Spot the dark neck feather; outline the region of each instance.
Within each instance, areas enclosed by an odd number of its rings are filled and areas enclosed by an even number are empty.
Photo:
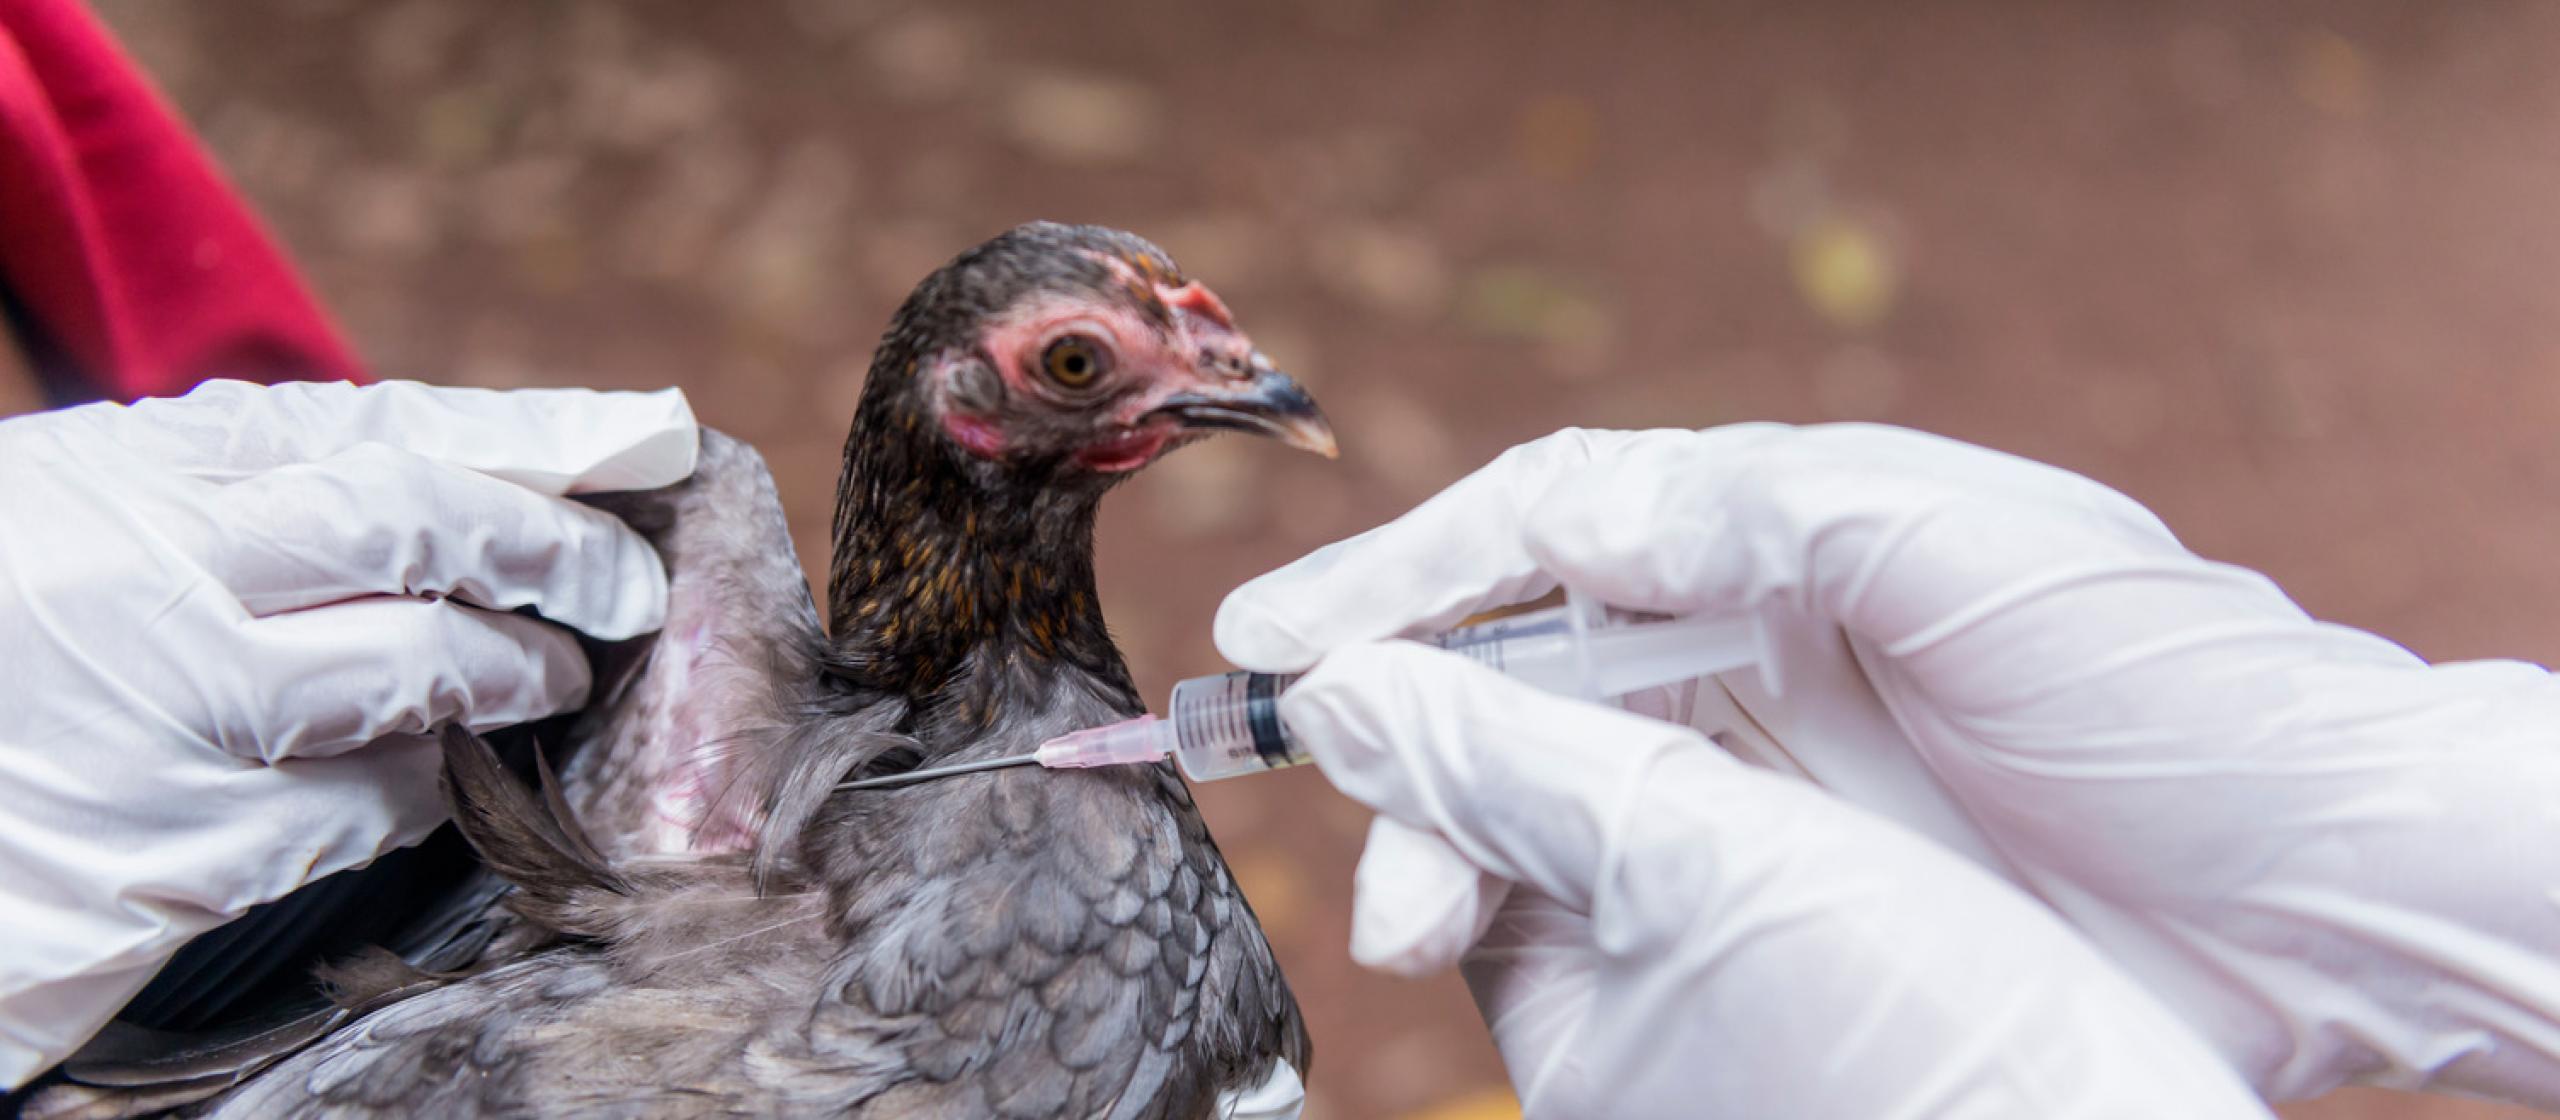
[[[1131,691],[1127,671],[1104,626],[1095,591],[1092,542],[1100,488],[1087,486],[1055,487],[996,473],[998,468],[963,460],[913,400],[903,363],[888,363],[896,382],[883,382],[877,367],[847,444],[835,515],[829,603],[830,673],[859,690],[905,697],[915,710],[930,709],[975,654],[980,663],[1012,662],[1031,669],[1078,669],[1123,692]],[[990,718],[997,713],[981,699],[972,705]]]

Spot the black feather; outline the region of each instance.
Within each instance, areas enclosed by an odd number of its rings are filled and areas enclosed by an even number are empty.
[[[505,903],[510,910],[555,932],[577,937],[600,937],[612,934],[618,904],[632,896],[632,886],[617,870],[604,862],[564,812],[557,814],[522,785],[483,740],[458,725],[448,725],[442,733],[444,791],[458,828],[491,869],[516,887]]]

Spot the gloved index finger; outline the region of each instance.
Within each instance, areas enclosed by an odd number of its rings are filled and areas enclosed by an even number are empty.
[[[1301,671],[1337,645],[1441,629],[1472,614],[1537,598],[1557,586],[1524,548],[1524,517],[1556,481],[1586,466],[1649,444],[1692,439],[1695,433],[1678,430],[1630,431],[1567,429],[1510,450],[1389,524],[1334,544],[1241,586],[1222,603],[1214,625],[1215,642],[1222,655],[1240,667],[1267,672]]]
[[[174,471],[222,483],[286,465],[324,460],[356,446],[379,444],[555,495],[658,488],[690,476],[698,450],[698,425],[681,390],[641,393],[564,389],[491,390],[393,382],[362,386],[332,382],[265,385],[213,380],[182,397],[144,400],[129,407],[95,407],[62,414],[61,422],[91,425],[94,434]]]
[[[610,642],[657,629],[664,621],[667,592],[663,562],[645,538],[606,512],[380,445],[363,445],[316,463],[287,466],[227,486],[209,487],[200,561],[254,615],[265,616],[369,595],[454,595],[479,606],[502,610],[532,605],[546,618]]]
[[[1281,695],[1279,713],[1330,782],[1343,793],[1414,829],[1438,836],[1475,868],[1532,887],[1582,913],[1596,915],[1592,901],[1626,829],[1628,806],[1653,788],[1648,781],[1667,752],[1691,751],[1735,765],[1690,728],[1538,691],[1458,655],[1403,641],[1347,645]],[[1413,906],[1409,891],[1396,905]]]

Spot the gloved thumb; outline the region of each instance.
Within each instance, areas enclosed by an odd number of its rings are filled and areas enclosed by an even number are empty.
[[[1595,886],[1609,875],[1637,803],[1648,794],[1647,777],[1664,758],[1691,751],[1720,760],[1725,757],[1687,728],[1540,692],[1457,655],[1410,642],[1352,644],[1335,650],[1281,698],[1281,716],[1336,787],[1401,825],[1436,839],[1469,866],[1502,880],[1529,885],[1577,912],[1591,914]],[[1415,964],[1441,958],[1462,916],[1470,942],[1490,908],[1481,889],[1472,898],[1451,886],[1456,872],[1421,845],[1398,839],[1374,870],[1367,867],[1355,926],[1369,928],[1382,955],[1389,944],[1411,952],[1398,963]],[[1403,899],[1384,889],[1390,873],[1435,862],[1439,868],[1419,877],[1440,888],[1440,898]],[[1595,935],[1604,949],[1613,942],[1605,916],[1595,915]]]
[[[1524,551],[1521,518],[1557,480],[1637,448],[1679,444],[1695,438],[1689,431],[1594,431],[1569,429],[1517,447],[1385,526],[1321,549],[1298,561],[1250,581],[1228,596],[1214,619],[1214,640],[1223,657],[1239,667],[1265,672],[1299,672],[1341,644],[1434,632],[1485,610],[1532,600],[1553,590],[1557,583]]]
[[[1411,978],[1432,975],[1452,967],[1480,940],[1510,892],[1511,883],[1480,870],[1438,836],[1383,815],[1374,819],[1355,876],[1351,956],[1363,966]]]

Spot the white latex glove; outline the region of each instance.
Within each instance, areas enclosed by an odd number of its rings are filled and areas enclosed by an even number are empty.
[[[0,422],[0,765],[0,1087],[19,1085],[77,1047],[188,938],[298,886],[421,839],[441,818],[431,726],[457,720],[479,730],[536,719],[582,704],[591,681],[570,633],[509,610],[523,606],[604,640],[653,631],[665,613],[665,575],[653,548],[617,520],[556,495],[668,485],[691,473],[699,436],[680,393],[498,392],[416,386],[213,382],[179,399],[92,406]]]
[[[2508,663],[2431,666],[2379,638],[2311,620],[2261,575],[2195,558],[2136,503],[2073,474],[1933,437],[1884,428],[1744,426],[1700,432],[1566,432],[1515,450],[1402,519],[1246,586],[1220,612],[1219,648],[1241,667],[1299,669],[1337,647],[1434,627],[1565,584],[1621,606],[1674,613],[1759,611],[1775,637],[1774,693],[1746,672],[1702,682],[1656,707],[1735,731],[1717,737],[1737,754],[1803,775],[1914,830],[1895,866],[1957,852],[2023,886],[2174,1012],[2263,1095],[2310,1096],[2350,1078],[2560,1103],[2560,755],[2560,692],[2540,667]],[[1651,763],[1638,811],[1610,804],[1578,826],[1605,840],[1600,871],[1551,883],[1470,844],[1461,818],[1535,835],[1573,820],[1543,784],[1428,779],[1438,764],[1465,778],[1531,734],[1567,739],[1563,724],[1513,715],[1497,726],[1389,718],[1457,703],[1464,676],[1433,677],[1370,650],[1346,673],[1327,665],[1284,697],[1282,710],[1337,781],[1387,814],[1362,863],[1354,955],[1410,971],[1446,964],[1503,903],[1501,883],[1468,875],[1460,862],[1532,885],[1610,926],[1567,889],[1625,875],[1635,923],[1680,951],[1604,959],[1633,974],[1703,954],[1727,964],[1836,923],[1845,894],[1802,865],[1852,842],[1849,811],[1778,778],[1695,761],[1676,783]],[[1581,1053],[1592,1024],[1534,998],[1573,987],[1524,964],[1512,943],[1564,944],[1500,928],[1468,967],[1500,1038],[1543,1036],[1538,1053]],[[1727,968],[1676,992],[1712,1013],[1728,984],[1768,993],[1695,1052],[1618,1057],[1687,1062],[1697,1085],[1726,1073],[1723,1046],[1761,1047],[1805,1010],[1794,986],[1823,974],[1818,953],[1797,972]],[[1768,817],[1791,787],[1805,804],[1713,846],[1628,843],[1657,831],[1649,816]],[[1968,902],[1899,913],[1893,938],[1975,937],[1996,962],[2006,943]],[[1583,764],[1675,731],[1576,705],[1589,728]],[[1643,871],[1730,859],[1774,870],[1752,881],[1751,910],[1780,920],[1730,919],[1733,890],[1710,870]],[[2014,1026],[2052,1044],[2110,1036],[2114,1022],[2044,1020]],[[1880,1044],[1859,1018],[1837,1044],[1858,1053]],[[1899,1042],[1927,1054],[1944,1041],[1923,1032]],[[1479,681],[1474,703],[1516,691]],[[1475,756],[1440,742],[1476,735]],[[1505,713],[1562,703],[1511,699]]]
[[[1466,973],[1530,1117],[1931,1118],[2266,1117],[2262,1104],[2197,1037],[2031,899],[1969,863],[1801,781],[1745,767],[1688,728],[1533,691],[1461,656],[1409,643],[1360,643],[1337,648],[1283,698],[1282,715],[1337,786],[1382,813],[1360,867],[1355,920],[1372,939],[1378,925],[1442,918],[1451,899],[1471,899],[1478,869],[1513,888],[1466,961]]]

